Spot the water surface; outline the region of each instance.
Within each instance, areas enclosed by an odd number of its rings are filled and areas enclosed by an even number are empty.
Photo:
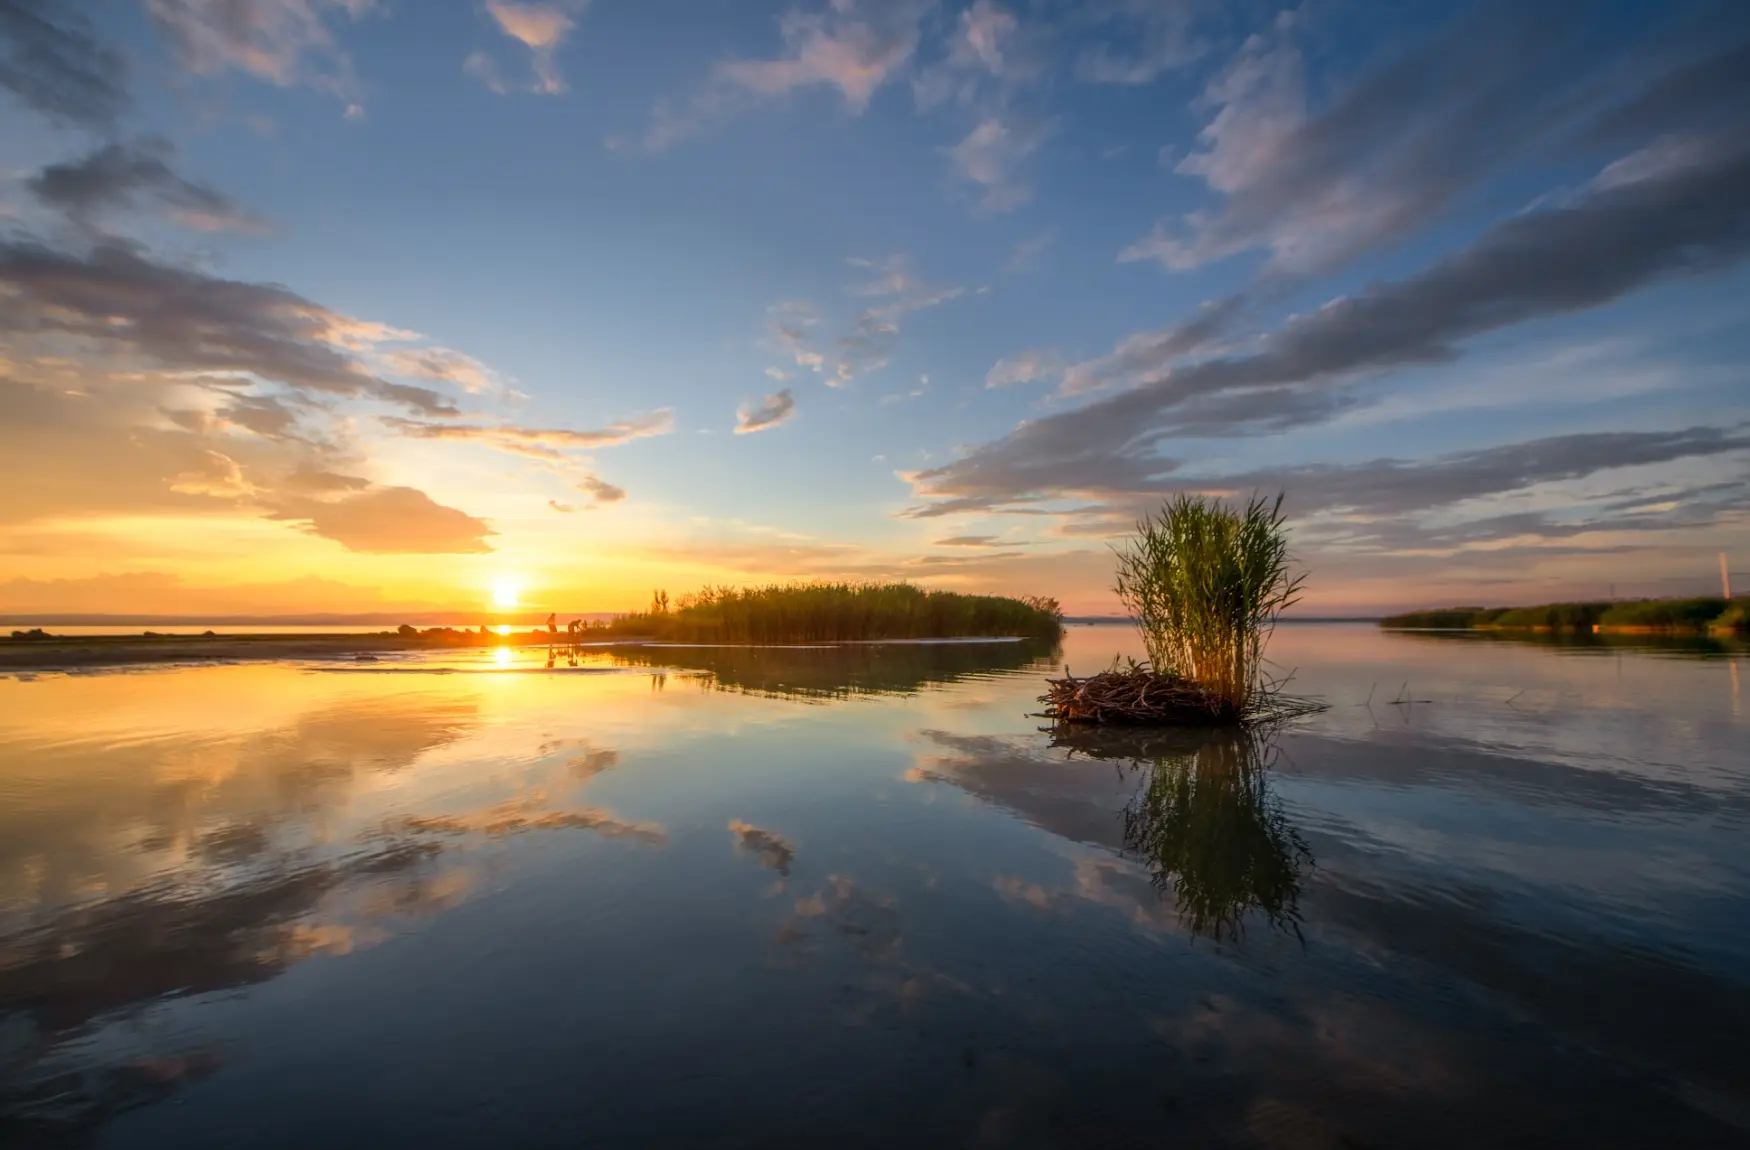
[[[1272,653],[1332,709],[1261,741],[1105,734],[1056,738],[1031,717],[1044,674],[1067,662],[1079,675],[1137,647],[1126,628],[1071,627],[1057,653],[1026,644],[864,645],[841,649],[650,648],[621,652],[467,651],[378,662],[166,668],[0,679],[0,1142],[29,1146],[1232,1145],[1270,1147],[1750,1145],[1750,788],[1738,653],[1711,644],[1558,646],[1309,626],[1282,629]]]

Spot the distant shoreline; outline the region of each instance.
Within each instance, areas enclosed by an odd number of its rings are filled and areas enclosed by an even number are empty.
[[[1750,628],[1750,599],[1717,597],[1620,601],[1569,602],[1509,608],[1457,607],[1413,612],[1381,618],[1379,625],[1386,629],[1403,630],[1589,632],[1666,634],[1744,631]]]

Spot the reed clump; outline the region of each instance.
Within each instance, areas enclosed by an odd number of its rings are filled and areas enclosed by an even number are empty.
[[[1254,497],[1243,506],[1182,494],[1139,523],[1135,537],[1117,548],[1116,592],[1141,629],[1147,660],[1079,681],[1072,676],[1050,682],[1045,716],[1064,722],[1201,725],[1235,725],[1317,706],[1288,699],[1265,670],[1264,650],[1280,613],[1299,599],[1305,575],[1291,574],[1282,496]]]

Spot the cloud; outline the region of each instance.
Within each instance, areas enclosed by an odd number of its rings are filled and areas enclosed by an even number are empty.
[[[281,500],[268,517],[293,522],[314,535],[340,543],[350,551],[373,554],[407,553],[456,554],[491,552],[485,537],[495,534],[485,522],[456,509],[438,504],[422,491],[406,487],[375,487],[330,500],[296,498]]]
[[[984,548],[1003,545],[997,536],[987,535],[958,535],[935,540],[936,546],[946,546]]]
[[[829,343],[817,340],[816,333],[822,322],[808,304],[791,300],[768,308],[768,322],[775,338],[797,366],[824,376],[828,386],[841,388],[860,375],[885,367],[898,343],[903,318],[911,313],[932,308],[965,295],[964,287],[939,287],[919,280],[906,256],[895,254],[879,264],[861,257],[849,261],[853,266],[874,271],[874,278],[851,286],[848,294],[878,300],[854,313],[848,329]]]
[[[225,454],[210,449],[203,451],[197,465],[170,478],[168,485],[171,491],[183,494],[205,495],[221,498],[233,498],[251,494],[254,489],[245,479],[241,468],[237,462]]]
[[[409,349],[396,349],[381,358],[385,369],[396,375],[452,384],[471,394],[479,394],[502,389],[503,383],[492,370],[480,361],[459,351],[441,347],[428,347]]]
[[[745,108],[751,101],[783,95],[799,88],[821,85],[837,87],[851,113],[861,115],[877,90],[904,67],[917,49],[922,18],[929,5],[921,0],[832,0],[825,10],[813,13],[791,10],[780,17],[779,28],[787,54],[768,60],[726,60],[717,64],[705,86],[683,109],[664,101],[655,106],[645,143],[648,150],[660,151],[709,124]]]
[[[980,186],[982,194],[978,206],[981,211],[995,214],[1016,208],[1031,198],[1032,190],[1021,180],[1017,171],[1028,157],[1041,146],[1054,130],[1053,124],[1009,115],[988,117],[976,125],[956,144],[944,149],[957,178]]]
[[[1199,137],[1203,145],[1176,166],[1223,197],[1219,207],[1160,224],[1121,254],[1121,260],[1157,260],[1170,269],[1185,270],[1253,248],[1268,249],[1271,272],[1297,274],[1325,270],[1379,244],[1406,235],[1534,147],[1554,156],[1625,141],[1631,131],[1722,130],[1750,106],[1750,72],[1730,68],[1745,52],[1743,25],[1721,24],[1720,35],[1738,46],[1698,61],[1688,56],[1654,69],[1643,42],[1598,30],[1580,32],[1561,10],[1540,5],[1480,5],[1405,52],[1386,60],[1316,113],[1310,106],[1297,18],[1285,13],[1272,28],[1248,39],[1230,63],[1208,83],[1198,106],[1214,111]],[[1654,77],[1637,91],[1629,81],[1638,73]]]
[[[282,287],[224,279],[189,268],[158,263],[126,242],[103,238],[84,253],[56,251],[26,236],[0,237],[0,291],[9,305],[0,311],[0,334],[21,339],[74,339],[89,353],[209,379],[260,380],[308,393],[378,399],[430,416],[454,413],[452,401],[431,389],[390,382],[369,372],[351,350],[380,339],[407,335],[330,311]]]
[[[762,431],[777,427],[794,416],[796,404],[790,389],[786,388],[764,397],[763,401],[757,405],[750,402],[744,403],[738,411],[734,433],[738,435]]]
[[[1205,50],[1205,45],[1192,31],[1196,6],[1189,0],[1106,0],[1084,6],[1078,14],[1084,22],[1112,27],[1123,49],[1115,51],[1110,44],[1096,43],[1083,49],[1076,60],[1076,77],[1090,83],[1137,85],[1150,83],[1166,72],[1196,60]]]
[[[636,439],[669,434],[675,427],[673,409],[663,408],[613,423],[598,429],[580,430],[503,425],[468,424],[386,416],[381,422],[404,435],[415,438],[478,442],[504,451],[547,459],[561,459],[566,451],[589,450],[623,445]]]
[[[518,2],[514,0],[486,0],[486,8],[504,34],[521,42],[531,50],[535,81],[530,91],[543,94],[561,94],[567,89],[557,63],[557,51],[575,24],[575,14],[581,12],[588,0],[571,0],[559,3]],[[464,69],[482,80],[495,92],[503,92],[504,88],[492,60],[475,52],[464,64]]]
[[[548,506],[555,511],[564,514],[571,514],[576,511],[576,507],[569,503],[565,503],[554,500],[548,500]]]
[[[1021,383],[1027,383],[1054,377],[1063,373],[1063,363],[1055,351],[1034,349],[1001,359],[991,367],[985,378],[985,388],[999,388]]]
[[[1287,489],[1300,510],[1334,510],[1362,518],[1401,516],[1542,484],[1587,477],[1601,471],[1750,452],[1750,425],[1731,428],[1697,427],[1670,430],[1602,432],[1563,435],[1416,460],[1382,458],[1355,464],[1311,464],[1206,478],[1203,482],[1231,490]],[[1737,486],[1750,489],[1748,475]]]
[[[240,70],[284,88],[305,82],[340,96],[354,88],[351,60],[337,45],[329,18],[338,14],[355,21],[375,8],[374,0],[145,0],[150,17],[171,42],[183,67],[197,75],[212,76],[228,69]]]
[[[509,90],[495,60],[483,52],[477,50],[472,52],[464,59],[462,68],[463,73],[478,80],[492,92],[501,96]]]
[[[1040,78],[1050,68],[1048,30],[1040,20],[1023,22],[1015,13],[990,0],[978,0],[961,12],[952,31],[944,38],[947,50],[942,58],[918,71],[912,80],[913,98],[921,111],[952,101],[963,107],[1004,108],[1024,86]]]
[[[1125,339],[1110,354],[1072,365],[1064,370],[1061,394],[1070,396],[1090,393],[1118,384],[1128,384],[1168,367],[1180,359],[1210,350],[1216,340],[1241,312],[1245,301],[1241,295],[1204,303],[1191,318],[1166,331],[1135,334]]]
[[[1269,423],[1288,405],[1302,422],[1316,421],[1344,403],[1337,387],[1359,372],[1452,361],[1466,339],[1535,320],[1600,306],[1664,279],[1713,271],[1741,260],[1750,244],[1750,138],[1722,139],[1707,161],[1583,196],[1565,206],[1518,215],[1498,223],[1473,242],[1407,279],[1374,286],[1292,319],[1246,354],[1163,368],[1130,389],[1084,407],[1027,423],[1003,439],[977,448],[956,462],[913,475],[915,492],[945,500],[915,513],[932,515],[1058,498],[1071,492],[1160,491],[1177,464],[1156,454],[1154,446],[1180,429],[1178,417],[1197,405],[1250,393],[1254,419]]]
[[[181,176],[169,165],[176,149],[162,138],[147,138],[131,143],[115,142],[103,146],[76,160],[50,165],[26,181],[26,186],[39,201],[88,226],[106,211],[137,208],[142,200],[152,200],[168,211],[171,218],[186,227],[207,231],[261,232],[267,229],[264,221],[242,209],[235,201],[214,189]]]
[[[99,39],[83,4],[62,0],[6,0],[0,4],[0,87],[30,108],[59,123],[100,130],[111,127],[130,103],[124,56]]]
[[[588,475],[575,485],[578,489],[591,495],[597,506],[618,502],[624,499],[627,493],[624,489],[604,481],[593,475]]]
[[[800,87],[822,84],[838,87],[850,111],[861,114],[878,88],[911,57],[917,46],[922,5],[898,0],[834,0],[830,7],[821,13],[787,12],[780,20],[780,32],[789,54],[773,60],[732,60],[718,65],[718,74],[729,81],[765,96],[779,95]]]

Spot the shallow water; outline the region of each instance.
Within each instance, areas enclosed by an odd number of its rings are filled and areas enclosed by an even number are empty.
[[[1565,646],[1414,635],[1347,626],[1284,627],[1272,654],[1331,709],[1259,743],[1117,736],[1060,746],[1030,718],[1044,673],[1066,662],[1081,675],[1136,647],[1126,628],[1072,627],[1057,655],[1020,644],[773,650],[674,648],[546,660],[544,651],[467,652],[366,664],[263,664],[0,679],[0,1144],[101,1146],[1216,1145],[1281,1147],[1750,1145],[1750,772],[1742,656],[1710,643]]]

